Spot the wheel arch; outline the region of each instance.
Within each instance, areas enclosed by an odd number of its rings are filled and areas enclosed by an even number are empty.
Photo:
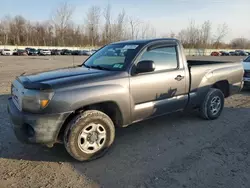
[[[83,106],[77,109],[68,116],[60,128],[56,136],[57,140],[57,142],[61,142],[63,137],[64,132],[70,121],[77,115],[84,111],[91,110],[97,110],[102,112],[108,115],[111,119],[116,127],[120,127],[122,126],[124,121],[123,118],[120,108],[116,102],[112,101],[106,101],[104,102],[100,102]]]
[[[212,87],[213,88],[215,88],[221,90],[224,95],[225,98],[229,97],[230,93],[230,86],[228,80],[222,80],[220,81],[219,81],[213,84]]]

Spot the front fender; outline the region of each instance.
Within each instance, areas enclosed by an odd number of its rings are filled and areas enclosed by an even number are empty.
[[[124,121],[124,124],[127,124],[130,120],[130,108],[129,93],[129,89],[121,86],[122,85],[109,84],[111,85],[106,85],[100,86],[100,85],[81,88],[72,89],[64,91],[56,92],[50,104],[49,105],[47,110],[52,112],[55,113],[55,111],[66,112],[70,111],[73,112],[76,110],[88,105],[105,102],[112,102],[116,103],[119,108],[121,112],[122,117]]]

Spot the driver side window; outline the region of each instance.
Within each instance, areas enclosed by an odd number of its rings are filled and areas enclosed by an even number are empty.
[[[172,69],[176,69],[178,66],[178,62],[177,58],[176,47],[172,46],[164,46],[166,47],[162,47],[154,48],[150,50],[144,52],[139,60],[140,61],[146,60],[150,60],[154,61],[155,65],[155,71]]]

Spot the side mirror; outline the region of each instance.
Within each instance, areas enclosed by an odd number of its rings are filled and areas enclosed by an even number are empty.
[[[146,60],[138,62],[138,63],[136,67],[136,73],[139,73],[152,72],[155,70],[155,65],[153,61],[149,60]]]

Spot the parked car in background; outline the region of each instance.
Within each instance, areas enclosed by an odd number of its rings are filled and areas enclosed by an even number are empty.
[[[11,87],[11,95],[8,99],[8,112],[13,123],[13,131],[20,142],[42,144],[51,147],[56,143],[63,143],[67,152],[78,161],[89,161],[103,156],[113,144],[116,134],[116,127],[126,127],[140,121],[179,111],[190,110],[197,110],[202,118],[206,120],[214,120],[220,117],[224,107],[224,100],[230,96],[238,93],[242,89],[243,83],[242,79],[244,72],[242,62],[187,60],[184,49],[181,43],[175,39],[152,39],[154,40],[123,41],[110,44],[105,46],[92,55],[83,63],[76,66],[20,76],[13,81]],[[116,51],[123,48],[123,53],[109,56],[110,51]]]
[[[14,55],[14,53],[18,51],[18,48],[17,48],[13,50],[12,51],[12,55]]]
[[[12,55],[17,55],[17,51],[21,49],[15,49],[13,50],[12,51]]]
[[[40,55],[45,55],[43,56],[50,55],[51,55],[51,51],[47,49],[39,49],[41,50],[37,53]]]
[[[230,56],[230,53],[225,51],[220,51],[220,55],[223,56]]]
[[[231,51],[229,52],[230,56],[236,56],[238,54],[234,51]]]
[[[243,50],[235,50],[236,56],[247,56],[248,54]]]
[[[28,55],[30,56],[34,56],[38,55],[38,50],[35,49],[35,48],[31,48],[26,50]]]
[[[51,51],[51,55],[61,55],[62,50],[54,49],[52,50]]]
[[[27,46],[24,50],[28,53],[29,50],[33,48],[28,47]]]
[[[55,55],[61,55],[62,51],[63,50],[57,49],[55,53]]]
[[[235,55],[238,56],[239,56],[240,52],[240,50],[235,50]]]
[[[72,55],[84,55],[89,56],[93,54],[94,52],[95,54],[95,50],[74,50],[73,52],[72,50]]]
[[[72,55],[72,51],[67,49],[63,49],[61,53],[61,55]]]
[[[239,56],[248,56],[248,53],[242,50],[243,51],[239,51]]]
[[[82,50],[82,55],[88,56],[92,55],[92,52],[88,50]]]
[[[4,49],[1,51],[1,55],[8,56],[13,55],[13,51],[12,51],[9,49]]]
[[[81,50],[73,50],[71,54],[72,55],[81,55]]]
[[[43,49],[37,49],[38,53],[38,55],[40,55],[40,51]]]
[[[220,53],[216,51],[213,51],[211,54],[211,56],[220,56]]]
[[[22,49],[19,49],[15,51],[14,50],[13,55],[18,56],[27,56],[28,55],[27,51]]]
[[[91,49],[93,50],[90,50],[92,56],[97,50],[96,49]]]
[[[250,56],[246,57],[245,60],[244,58],[242,62],[244,70],[244,77],[243,75],[244,87],[246,88],[250,88]]]

